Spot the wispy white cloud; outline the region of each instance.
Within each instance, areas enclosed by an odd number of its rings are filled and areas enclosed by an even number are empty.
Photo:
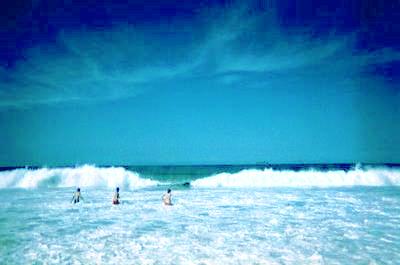
[[[273,9],[263,13],[249,13],[245,6],[226,10],[204,11],[193,25],[178,24],[151,27],[122,25],[102,30],[80,30],[60,33],[55,43],[39,45],[28,50],[24,61],[19,61],[13,69],[0,69],[0,107],[21,107],[39,104],[51,104],[63,102],[97,102],[135,96],[161,83],[194,78],[212,78],[224,85],[229,85],[252,73],[275,73],[280,75],[309,72],[325,74],[333,79],[351,75],[355,78],[362,74],[365,67],[371,64],[379,64],[400,60],[400,53],[390,49],[379,50],[372,53],[361,53],[354,50],[355,34],[339,35],[332,34],[328,37],[316,38],[306,33],[307,29],[294,31],[289,34],[278,25]],[[180,28],[185,29],[182,37]],[[201,30],[195,27],[200,24]]]

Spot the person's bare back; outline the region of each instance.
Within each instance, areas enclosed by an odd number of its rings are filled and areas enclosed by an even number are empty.
[[[169,206],[173,205],[171,199],[171,191],[172,190],[168,189],[166,194],[164,194],[162,198],[164,205],[169,205]]]

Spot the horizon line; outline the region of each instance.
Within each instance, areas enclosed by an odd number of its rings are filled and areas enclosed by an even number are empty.
[[[7,168],[56,168],[75,167],[86,166],[84,165],[99,167],[171,167],[169,166],[178,167],[184,167],[217,166],[267,166],[300,165],[357,165],[357,164],[364,165],[399,165],[400,167],[400,162],[330,162],[326,163],[322,162],[295,162],[275,163],[271,163],[257,162],[255,163],[203,163],[205,164],[197,163],[187,163],[155,164],[106,164],[84,163],[78,163],[74,165],[68,164],[70,165],[0,165],[0,169]]]

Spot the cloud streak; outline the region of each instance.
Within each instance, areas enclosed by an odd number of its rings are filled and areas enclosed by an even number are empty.
[[[204,10],[195,21],[185,22],[179,21],[170,24],[141,26],[121,25],[101,30],[87,29],[60,32],[55,42],[38,45],[26,51],[25,60],[18,61],[13,68],[0,68],[0,108],[18,108],[44,104],[49,105],[61,103],[78,102],[85,103],[114,100],[135,96],[150,89],[159,89],[164,84],[172,84],[189,80],[203,80],[214,81],[220,85],[229,86],[243,79],[250,80],[253,74],[265,74],[266,82],[271,81],[271,76],[277,75],[281,78],[316,74],[325,76],[339,83],[347,78],[357,79],[374,78],[365,74],[365,69],[370,66],[389,63],[400,60],[400,53],[389,48],[370,52],[355,50],[356,34],[332,34],[322,37],[314,37],[306,27],[289,32],[278,24],[274,9],[263,12],[250,13],[247,7],[231,8],[221,10]]]

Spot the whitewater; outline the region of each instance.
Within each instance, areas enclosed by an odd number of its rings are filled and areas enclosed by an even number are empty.
[[[153,173],[149,176],[141,177],[140,172],[131,171],[123,167],[98,167],[91,165],[82,165],[84,166],[57,168],[40,168],[34,169],[22,168],[0,171],[0,189],[9,188],[67,187],[107,187],[112,188],[118,186],[124,187],[128,189],[135,189],[154,186],[158,184],[177,184],[179,180],[183,183],[189,182],[196,187],[207,187],[211,188],[220,187],[250,187],[257,188],[280,187],[330,187],[353,186],[400,186],[400,169],[396,167],[389,168],[384,166],[363,168],[358,165],[348,170],[342,170],[338,169],[322,171],[314,168],[310,168],[297,171],[286,168],[282,170],[276,170],[267,167],[262,169],[246,168],[233,173],[222,172],[199,178],[188,175],[184,178],[179,178],[180,174],[167,180],[163,179],[162,171],[159,175]]]
[[[272,166],[203,166],[125,167],[98,167],[94,165],[52,168],[11,168],[0,170],[0,264],[400,264],[400,167],[396,165]],[[173,207],[161,205],[161,197],[168,187],[172,189]],[[81,187],[83,202],[75,205],[71,203],[72,194],[77,187]],[[111,204],[112,195],[116,187],[120,187],[121,205],[116,206]]]

